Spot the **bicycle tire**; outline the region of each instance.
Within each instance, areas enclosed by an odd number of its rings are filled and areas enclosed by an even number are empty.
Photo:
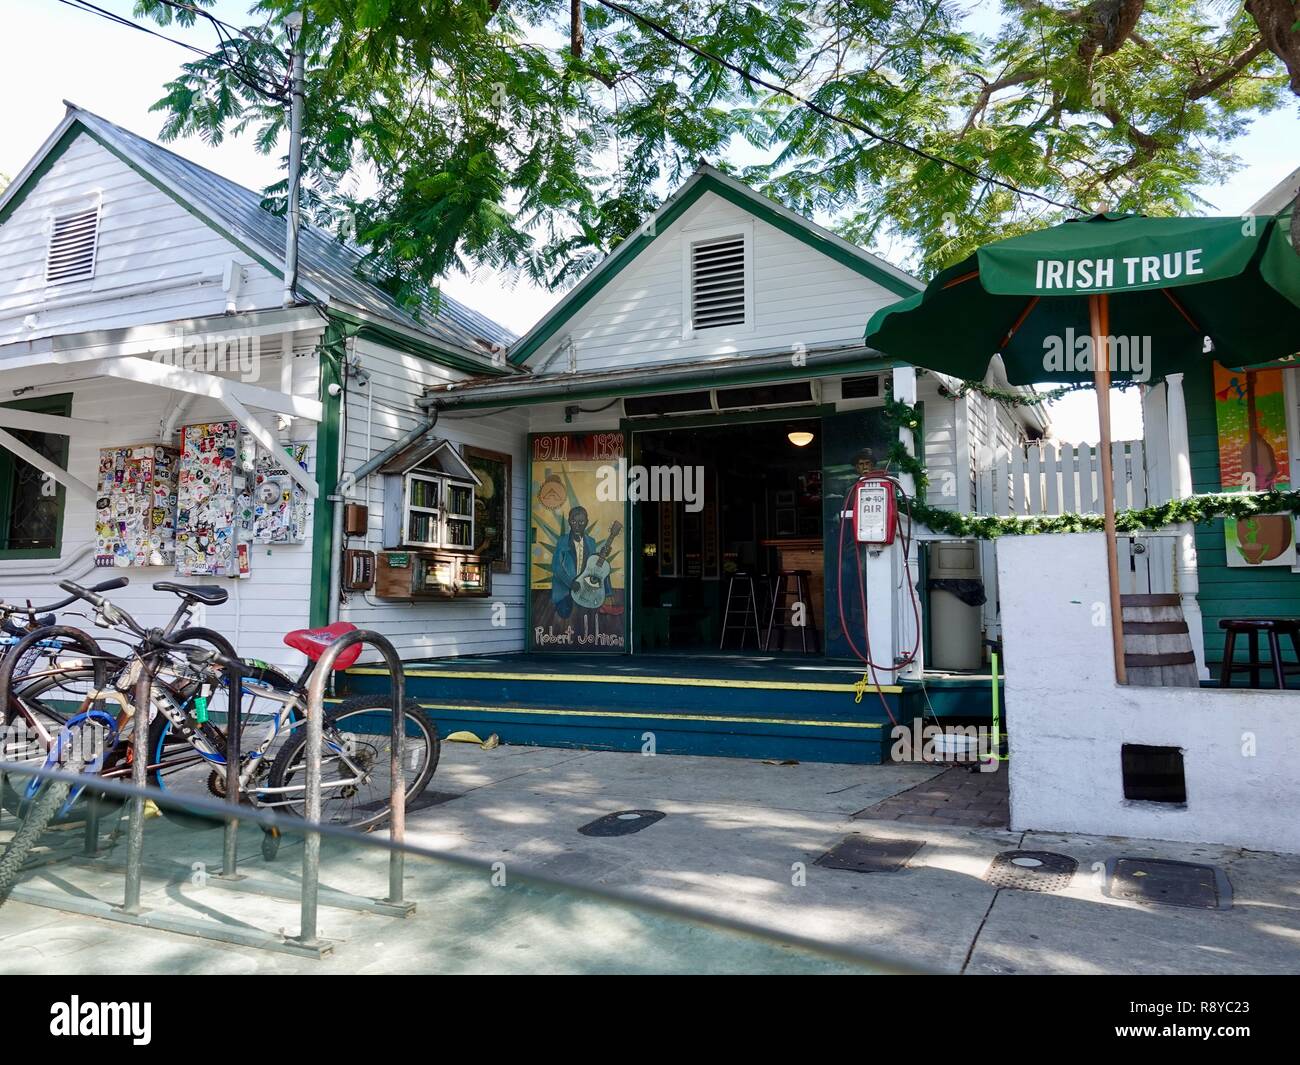
[[[71,783],[64,780],[48,780],[39,795],[31,802],[21,825],[0,856],[0,906],[7,900],[17,882],[29,855],[53,821],[65,802],[71,790]],[[80,759],[72,759],[64,769],[68,772],[80,772]]]
[[[409,727],[412,722],[425,734],[429,754],[416,777],[407,785],[406,796],[408,804],[418,797],[427,786],[437,768],[440,756],[440,741],[436,726],[419,704],[413,700],[407,700],[404,715]],[[297,768],[297,760],[304,750],[306,743],[306,727],[297,727],[282,747],[271,766],[267,782],[269,789],[287,786]],[[389,697],[381,694],[365,694],[347,698],[334,710],[326,715],[323,725],[325,729],[338,728],[340,721],[360,712],[391,711],[392,703]],[[386,822],[391,813],[391,804],[372,816],[347,822],[346,827],[360,831],[371,831]],[[378,766],[378,772],[387,773],[387,766]]]

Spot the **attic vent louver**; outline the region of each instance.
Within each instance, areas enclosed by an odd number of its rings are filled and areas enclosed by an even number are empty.
[[[744,323],[746,318],[745,295],[745,241],[743,235],[696,243],[691,247],[692,323],[696,330]]]
[[[57,216],[53,219],[47,255],[45,279],[48,284],[59,284],[88,279],[94,276],[99,215],[99,207],[95,207]]]

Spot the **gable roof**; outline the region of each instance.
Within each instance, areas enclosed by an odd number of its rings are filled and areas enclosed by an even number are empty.
[[[702,163],[689,179],[660,206],[635,232],[627,237],[554,306],[510,351],[509,362],[517,367],[535,354],[552,336],[661,235],[679,217],[706,193],[713,193],[819,251],[903,298],[924,289],[919,281],[903,271],[709,165]]]
[[[1258,215],[1272,215],[1280,213],[1295,202],[1300,192],[1300,167],[1297,167],[1248,209],[1248,213]]]
[[[0,198],[0,225],[76,137],[84,133],[200,219],[225,236],[274,275],[283,278],[285,221],[262,206],[262,196],[103,118],[65,101],[68,111],[58,127]],[[480,369],[489,369],[490,347],[506,347],[517,338],[511,331],[442,292],[432,296],[418,318],[361,274],[362,252],[304,221],[299,232],[299,283],[304,291],[344,313],[350,311],[411,334],[449,355],[467,357]]]

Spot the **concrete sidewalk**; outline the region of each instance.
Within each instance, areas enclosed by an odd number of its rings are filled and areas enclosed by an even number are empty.
[[[0,910],[0,971],[119,971],[124,955],[151,971],[535,971],[855,971],[780,945],[786,936],[895,957],[911,967],[950,973],[1300,973],[1300,858],[1219,847],[1009,831],[984,825],[998,810],[997,781],[964,779],[924,766],[779,765],[732,759],[698,758],[447,744],[430,795],[408,815],[411,843],[497,866],[503,877],[529,870],[581,885],[762,926],[777,942],[755,942],[585,899],[522,891],[506,902],[481,876],[410,863],[408,896],[421,904],[416,918],[400,923],[370,915],[327,911],[322,926],[340,944],[330,959],[309,961],[128,928],[11,902]],[[1232,882],[1231,909],[1200,909],[1107,897],[1105,863],[1121,857],[1171,859],[1215,866]],[[1011,849],[1067,854],[1079,864],[1067,887],[1048,893],[994,887],[983,878],[995,856]],[[816,864],[829,849],[852,835],[923,844],[896,872],[858,872]],[[327,864],[327,884],[382,895],[383,870],[377,856],[352,854]],[[600,817],[630,810],[660,811],[664,817],[629,835],[591,836],[577,830]],[[158,903],[195,909],[232,906],[232,892],[198,892],[184,885],[157,892]],[[297,927],[294,907],[260,900],[242,905],[237,918],[262,927]],[[293,849],[255,874],[293,877],[298,857]],[[968,810],[963,824],[944,823],[954,799]],[[172,851],[191,843],[154,832]],[[256,839],[249,837],[250,871],[257,864]],[[57,875],[88,891],[69,871]]]

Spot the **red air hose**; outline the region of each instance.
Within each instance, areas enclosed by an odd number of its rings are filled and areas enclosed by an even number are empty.
[[[901,484],[895,477],[883,472],[864,475],[853,483],[846,494],[840,511],[839,556],[837,568],[837,605],[841,627],[845,639],[855,656],[865,664],[887,715],[893,724],[897,722],[880,687],[877,670],[895,673],[915,661],[920,650],[921,630],[920,606],[910,567],[910,500]],[[903,500],[908,520],[905,528],[900,512],[896,511],[894,518],[897,537],[903,549],[904,579],[912,601],[915,624],[915,639],[912,649],[895,661],[887,664],[872,661],[867,602],[861,549],[855,540],[852,545],[856,566],[856,582],[862,614],[864,645],[861,649],[855,641],[845,615],[843,587],[845,534],[850,522],[844,515],[852,513],[859,487],[866,481],[883,481],[888,483]]]

